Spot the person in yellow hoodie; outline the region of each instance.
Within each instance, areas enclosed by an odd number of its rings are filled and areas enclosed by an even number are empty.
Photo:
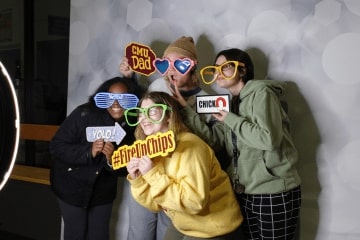
[[[228,176],[222,169],[211,148],[197,136],[189,131],[182,121],[178,103],[168,94],[164,92],[147,92],[139,102],[139,107],[127,109],[124,114],[130,127],[137,125],[134,136],[139,140],[145,140],[147,136],[173,131],[176,148],[166,156],[158,156],[151,159],[147,156],[139,157],[132,157],[127,166],[128,174],[127,178],[130,183],[132,195],[137,202],[151,211],[156,212],[164,211],[171,220],[172,224],[167,229],[164,240],[196,239],[231,240],[237,238],[237,230],[242,222],[243,218]],[[138,116],[132,122],[133,116]]]

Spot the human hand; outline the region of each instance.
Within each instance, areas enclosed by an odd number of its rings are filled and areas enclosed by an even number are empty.
[[[128,172],[132,180],[133,179],[134,179],[140,176],[141,172],[140,174],[139,167],[139,162],[140,158],[136,158],[134,157],[132,158],[131,158],[129,162],[126,166]]]
[[[92,144],[92,149],[91,154],[92,152],[92,157],[95,158],[98,154],[102,152],[104,145],[104,140],[102,139],[99,139],[95,140]]]
[[[218,121],[223,122],[224,122],[225,117],[227,116],[228,112],[223,110],[220,110],[219,113],[215,113],[211,115],[216,118]]]
[[[119,66],[119,70],[121,74],[125,77],[131,78],[130,77],[132,76],[133,72],[131,68],[130,67],[129,63],[128,58],[124,56],[122,59],[122,60]]]
[[[103,146],[103,148],[101,152],[106,156],[107,161],[111,163],[112,156],[114,149],[114,145],[110,142],[105,142]]]
[[[153,168],[153,163],[149,157],[148,156],[144,156],[139,159],[138,168],[142,175],[144,175]]]
[[[171,80],[169,80],[169,82],[167,86],[171,92],[172,93],[172,97],[177,101],[178,101],[181,106],[184,107],[188,104],[187,103],[186,101],[181,94],[177,86],[175,81]]]

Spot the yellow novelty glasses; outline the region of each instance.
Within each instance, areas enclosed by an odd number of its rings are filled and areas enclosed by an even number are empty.
[[[205,84],[210,84],[214,82],[219,75],[220,73],[224,78],[225,80],[229,80],[233,78],[236,75],[238,67],[245,67],[245,64],[241,62],[235,61],[227,61],[222,64],[218,66],[207,66],[201,69],[200,73],[202,80]]]

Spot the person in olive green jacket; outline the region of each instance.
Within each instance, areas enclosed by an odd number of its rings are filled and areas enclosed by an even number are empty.
[[[189,107],[175,88],[173,97],[178,100],[183,107],[181,111],[186,125],[207,142],[216,151],[224,147],[232,158],[232,163],[228,169],[228,173],[232,180],[234,190],[237,194],[244,218],[242,230],[248,239],[293,239],[296,231],[301,203],[300,179],[296,167],[298,155],[290,134],[290,123],[287,113],[280,100],[280,96],[284,93],[285,88],[284,83],[271,80],[254,80],[254,70],[252,60],[247,53],[239,49],[234,48],[221,51],[216,56],[214,66],[205,67],[200,72],[204,83],[209,84],[215,81],[219,87],[227,89],[232,96],[230,112],[222,110],[212,115],[218,120],[211,128],[201,120],[196,112]]]

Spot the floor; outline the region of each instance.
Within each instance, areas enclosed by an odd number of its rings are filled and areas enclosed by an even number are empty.
[[[3,231],[0,231],[0,240],[36,240],[36,239],[25,237],[15,234]]]

